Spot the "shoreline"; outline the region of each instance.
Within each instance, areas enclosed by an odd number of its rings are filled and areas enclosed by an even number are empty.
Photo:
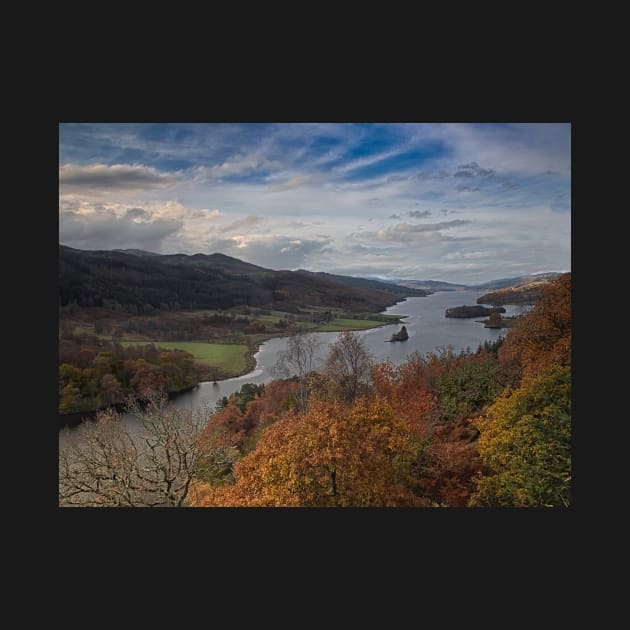
[[[194,389],[203,383],[221,382],[236,378],[240,378],[256,370],[257,366],[257,361],[255,357],[264,343],[273,339],[289,337],[289,334],[269,334],[269,336],[254,343],[250,346],[245,354],[245,367],[240,373],[228,376],[207,380],[199,380],[193,385],[171,392],[166,392],[169,400]],[[98,412],[113,406],[119,412],[125,410],[126,403],[121,402],[100,408],[63,414],[58,413],[59,423],[59,430],[68,427],[75,427],[82,423],[85,419],[94,420]],[[397,321],[383,321],[374,326],[367,328],[350,329],[346,328],[336,331],[303,331],[307,333],[318,334],[324,332],[357,332],[365,330],[370,330],[389,325],[399,324],[404,315],[391,315],[391,317],[397,317]],[[406,297],[385,308],[407,301]],[[384,311],[377,315],[385,315]]]
[[[221,382],[235,378],[239,378],[253,371],[257,368],[257,363],[255,356],[260,350],[261,346],[269,340],[290,337],[290,334],[282,334],[276,335],[274,334],[253,344],[248,350],[245,357],[246,363],[245,369],[240,373],[225,377],[207,380],[199,381],[199,383],[216,382]],[[342,330],[334,331],[303,331],[307,334],[315,334],[341,332],[359,332],[367,330],[373,330],[380,327],[391,325],[400,324],[405,315],[396,316],[392,315],[391,317],[398,317],[397,321],[388,322],[384,321],[378,323],[378,325],[367,328],[350,329],[346,328]],[[381,315],[385,313],[378,313]]]
[[[71,428],[79,425],[85,420],[95,420],[97,414],[108,409],[113,407],[118,412],[126,412],[127,402],[121,402],[95,409],[73,412],[65,414],[58,413],[59,423],[59,430],[66,428]],[[183,388],[166,393],[169,400],[173,399],[179,395],[193,390],[198,387],[200,383],[205,381],[198,381],[194,384]],[[139,404],[143,405],[145,401],[139,400]]]

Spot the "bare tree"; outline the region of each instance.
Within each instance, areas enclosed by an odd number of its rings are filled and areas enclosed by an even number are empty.
[[[201,455],[198,437],[203,426],[203,413],[167,406],[165,396],[154,395],[144,409],[132,404],[131,409],[140,419],[140,431],[136,435],[125,428],[118,413],[112,410],[99,413],[96,422],[87,422],[77,429],[79,433],[69,439],[59,448],[59,506],[74,506],[181,507],[184,503]]]
[[[316,336],[311,333],[298,333],[289,337],[286,350],[279,352],[273,371],[278,375],[286,378],[292,376],[297,376],[299,380],[300,386],[298,393],[299,404],[302,410],[306,410],[306,405],[308,393],[307,376],[315,369],[317,361],[317,351],[321,344]]]
[[[359,394],[363,386],[369,383],[373,358],[363,340],[355,333],[347,331],[340,333],[337,339],[331,346],[326,360],[325,371],[334,391],[336,389],[337,397],[349,403],[353,402]]]

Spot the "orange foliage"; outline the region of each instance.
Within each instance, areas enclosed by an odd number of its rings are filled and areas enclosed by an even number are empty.
[[[372,371],[372,378],[376,394],[386,399],[397,414],[407,421],[409,430],[418,437],[426,437],[430,432],[432,424],[436,421],[439,413],[435,397],[429,386],[440,371],[434,356],[426,360],[419,355],[413,355],[409,361],[397,367],[388,360],[375,366]]]
[[[478,472],[484,470],[476,442],[479,432],[469,419],[447,421],[435,429],[427,461],[424,465],[420,482],[423,495],[441,505],[453,507],[465,507],[475,489],[474,480]]]
[[[417,459],[420,447],[410,434],[405,421],[397,417],[389,405],[382,400],[359,399],[352,407],[344,407],[337,403],[314,402],[307,413],[299,415],[293,412],[264,431],[255,450],[238,462],[234,471],[236,482],[234,486],[213,488],[205,484],[197,484],[190,496],[190,504],[196,506],[284,506],[410,506],[427,504],[413,493],[410,469]]]
[[[200,436],[200,440],[203,445],[213,446],[218,445],[223,446],[229,444],[240,445],[245,438],[244,415],[234,402],[231,400],[225,408],[213,414],[208,424]],[[214,443],[218,436],[220,436],[220,444]]]
[[[227,406],[214,414],[200,437],[202,445],[211,446],[232,444],[242,449],[246,441],[260,425],[277,419],[289,405],[288,400],[298,391],[299,383],[292,381],[276,380],[266,385],[262,395],[248,402],[244,411],[241,411],[234,400],[230,400]]]
[[[193,481],[190,486],[186,504],[190,507],[253,507],[250,500],[243,496],[240,488],[233,485],[223,486],[214,486],[208,483],[197,481]]]
[[[476,443],[479,432],[468,419],[440,422],[440,409],[434,387],[438,377],[467,363],[488,361],[488,354],[483,352],[478,355],[458,357],[450,352],[440,356],[433,354],[426,356],[412,355],[407,362],[397,366],[388,361],[374,366],[372,376],[375,392],[389,402],[396,413],[406,420],[409,431],[418,437],[429,440],[417,472],[419,492],[429,501],[448,506],[466,506],[474,488],[474,477],[482,468]]]
[[[304,415],[292,411],[263,431],[255,449],[238,462],[234,469],[235,485],[216,487],[197,482],[189,497],[190,504],[200,506],[423,506],[431,505],[467,506],[478,475],[488,473],[477,448],[478,430],[469,418],[462,417],[443,422],[444,376],[480,364],[492,363],[496,358],[490,353],[460,356],[447,352],[442,354],[412,355],[406,363],[396,366],[387,361],[374,366],[371,372],[372,394],[347,407],[333,401],[327,396],[328,384],[325,378],[312,375],[309,382],[310,408]],[[539,302],[509,333],[498,354],[503,373],[498,383],[500,387],[507,374],[515,383],[523,375],[534,375],[549,364],[569,365],[571,360],[571,275],[565,274],[546,287]],[[287,383],[277,381],[268,385],[264,395],[250,402],[242,414],[235,405],[215,415],[216,421],[230,431],[231,438],[240,444],[262,423],[278,417],[283,397],[286,405]]]
[[[571,365],[571,273],[566,273],[544,287],[541,298],[536,304],[532,311],[521,317],[506,339],[499,351],[499,358],[504,367],[520,366],[523,376],[535,376],[550,365]]]

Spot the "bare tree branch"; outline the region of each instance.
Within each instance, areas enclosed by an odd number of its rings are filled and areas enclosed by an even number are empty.
[[[195,475],[200,456],[199,435],[207,418],[206,413],[167,407],[165,395],[154,395],[144,409],[134,402],[130,409],[141,421],[140,435],[133,435],[124,426],[118,413],[110,410],[99,414],[96,422],[83,424],[59,450],[59,506],[129,506],[133,507],[180,506],[184,504],[191,482]]]
[[[370,381],[370,376],[373,359],[365,344],[359,336],[352,332],[345,331],[339,334],[337,340],[331,345],[325,366],[325,372],[339,399],[349,403],[353,402],[359,394],[362,387]]]
[[[278,353],[277,361],[272,370],[277,375],[285,378],[297,375],[300,385],[298,392],[299,405],[303,412],[306,408],[307,396],[308,392],[307,381],[307,376],[315,369],[317,360],[317,351],[321,344],[316,336],[311,333],[297,333],[288,338],[287,349]]]

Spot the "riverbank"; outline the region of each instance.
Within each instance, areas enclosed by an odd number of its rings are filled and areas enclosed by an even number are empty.
[[[256,355],[264,343],[272,339],[278,339],[290,336],[288,331],[279,331],[242,335],[238,339],[239,343],[210,343],[203,341],[193,341],[179,342],[155,340],[122,340],[118,343],[124,346],[153,344],[156,348],[177,349],[183,350],[193,355],[200,369],[198,380],[194,385],[168,393],[169,399],[193,390],[202,383],[217,383],[249,374],[257,368]],[[364,314],[373,319],[336,318],[326,322],[309,324],[303,331],[310,333],[355,331],[368,330],[399,323],[404,315]],[[84,419],[94,419],[98,412],[108,407],[59,414],[60,428],[76,426]],[[216,350],[235,350],[225,363],[217,364]],[[126,403],[121,402],[110,405],[118,411],[125,411]],[[234,359],[238,354],[238,362]]]
[[[450,347],[456,353],[467,349],[473,352],[480,344],[495,342],[501,331],[487,329],[469,319],[444,318],[444,309],[464,302],[473,303],[480,294],[480,290],[463,292],[439,292],[427,297],[409,299],[389,308],[385,313],[401,317],[408,332],[408,340],[396,343],[383,343],[401,329],[400,325],[381,326],[356,333],[366,345],[375,362],[391,361],[395,366],[405,362],[411,353],[439,353],[445,348]],[[279,355],[288,349],[287,337],[276,337],[261,345],[256,356],[256,369],[240,377],[214,382],[202,382],[198,389],[178,397],[171,403],[180,408],[214,409],[218,401],[240,390],[244,384],[262,385],[270,382],[278,377],[274,370]],[[314,364],[316,371],[323,366],[331,345],[337,340],[338,334],[334,332],[315,333],[318,344]],[[128,421],[132,427],[135,420],[130,416]]]
[[[444,310],[463,303],[474,304],[481,291],[437,292],[430,296],[400,301],[386,310],[384,314],[396,316],[396,321],[403,320],[409,336],[408,341],[396,343],[383,343],[400,329],[400,325],[389,325],[385,321],[377,322],[378,326],[358,333],[376,362],[391,361],[395,366],[403,363],[412,352],[427,353],[438,353],[449,346],[456,353],[467,349],[471,351],[487,342],[494,343],[503,331],[484,328],[470,319],[444,318]],[[239,377],[216,381],[200,382],[198,387],[189,392],[177,396],[169,403],[180,408],[214,409],[217,401],[238,391],[246,383],[259,385],[268,383],[278,377],[273,370],[278,354],[287,350],[287,338],[282,336],[285,331],[278,331],[273,337],[251,349],[251,354],[255,356],[255,368]],[[320,332],[316,334],[319,344],[316,360],[316,365],[322,365],[330,346],[337,338],[337,332]],[[132,414],[123,414],[122,421],[133,430],[137,425],[137,419]],[[517,313],[517,309],[508,307],[508,316]]]
[[[104,411],[109,408],[113,408],[118,412],[125,412],[127,409],[127,402],[119,402],[108,406],[104,406],[97,409],[80,411],[64,414],[58,414],[59,420],[59,428],[73,427],[77,426],[86,420],[95,420],[98,413]],[[167,392],[167,397],[170,400],[178,396],[192,391],[198,387],[201,382],[197,382],[184,388]],[[138,401],[141,406],[147,402],[140,399]]]
[[[348,318],[335,320],[331,323],[318,326],[302,331],[306,333],[360,331],[374,329],[385,326],[400,323],[404,316],[402,315],[391,315],[379,314],[378,316],[384,318],[381,320],[369,320],[361,319],[353,320]],[[260,333],[256,338],[249,346],[245,355],[246,365],[244,369],[236,373],[218,378],[210,378],[209,381],[219,381],[242,376],[256,369],[256,363],[255,354],[259,351],[262,344],[272,339],[287,337],[292,333],[279,334],[273,333]]]
[[[256,361],[255,356],[262,344],[272,339],[283,338],[295,333],[295,330],[278,330],[250,334],[228,336],[224,342],[188,341],[126,340],[121,342],[122,346],[154,344],[158,349],[182,350],[190,353],[199,367],[199,382],[210,382],[221,381],[242,376],[256,369]],[[367,314],[370,319],[337,318],[320,324],[310,322],[306,325],[300,326],[299,332],[310,333],[358,331],[373,329],[388,325],[400,323],[402,316],[379,314]]]

